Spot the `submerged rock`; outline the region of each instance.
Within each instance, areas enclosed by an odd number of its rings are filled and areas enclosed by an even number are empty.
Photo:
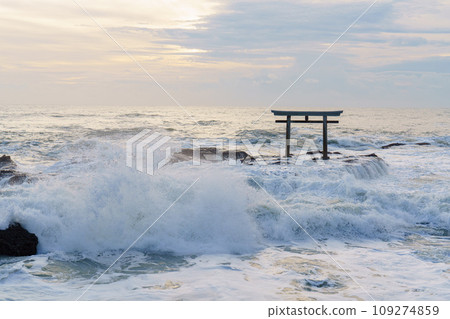
[[[16,166],[16,165],[10,156],[4,155],[0,157],[0,176],[14,173]]]
[[[10,185],[22,184],[23,183],[27,180],[27,175],[22,173],[17,173],[15,174],[9,178],[8,183]]]
[[[374,153],[370,153],[372,154],[364,154],[356,156],[348,156],[340,158],[341,160],[342,158],[343,162],[350,163],[356,163],[361,161],[361,159],[370,157],[371,158],[376,158],[382,160]]]
[[[387,149],[389,148],[399,146],[403,146],[407,144],[401,143],[392,143],[387,145],[382,146],[382,149]]]
[[[15,162],[11,159],[11,157],[7,155],[4,155],[0,157],[0,180],[8,178],[7,179],[7,183],[10,185],[14,185],[21,184],[28,180],[28,178],[27,174],[16,171],[16,166]]]
[[[10,156],[4,155],[0,157],[0,167],[2,167],[9,164],[14,164],[14,163],[11,158]]]
[[[392,143],[387,145],[382,146],[382,149],[388,149],[392,147],[400,146],[404,146],[408,144],[402,143]],[[414,143],[414,145],[423,146],[427,146],[431,145],[430,143],[426,142],[417,142],[419,143]]]
[[[378,156],[374,153],[370,153],[372,154],[360,155],[363,157],[371,157],[378,158]]]
[[[209,161],[209,162],[226,160],[230,159],[238,160],[242,162],[253,159],[249,154],[244,151],[231,151],[218,149],[214,147],[201,147],[199,150],[199,159],[202,161]],[[185,148],[178,152],[173,154],[171,160],[173,163],[185,161],[192,161],[194,157],[194,150],[189,148]]]
[[[237,151],[235,152],[225,151],[222,153],[224,161],[225,160],[230,158],[233,159],[238,159],[242,161],[243,161],[248,157],[250,157],[250,155],[244,151]]]
[[[19,224],[15,223],[9,226],[6,230],[0,230],[0,255],[13,256],[26,256],[35,255],[37,252],[38,239],[35,234],[30,233]]]
[[[305,154],[310,155],[319,154],[323,154],[323,151],[309,151]],[[331,155],[331,154],[335,155],[339,155],[343,154],[337,151],[328,151],[328,154]]]
[[[254,158],[246,152],[241,150],[232,151],[219,149],[212,147],[201,147],[198,154],[200,161],[205,162],[210,162],[225,161],[230,159],[238,161],[245,165],[253,165],[258,161],[267,165],[292,165],[296,163],[296,155],[294,154],[287,159],[284,157],[269,155],[262,155],[258,158]],[[356,155],[358,156],[349,156],[337,151],[329,151],[330,160],[336,160],[348,163],[366,163],[369,158],[382,160],[375,153]],[[172,163],[187,161],[192,161],[194,156],[194,150],[186,148],[178,152],[173,154],[171,160]],[[319,151],[308,151],[306,154],[310,160],[317,161],[322,159],[321,154],[324,152],[317,150]]]

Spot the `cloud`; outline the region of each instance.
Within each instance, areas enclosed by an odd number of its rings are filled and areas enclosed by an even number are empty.
[[[391,43],[394,46],[400,46],[415,47],[425,45],[428,43],[428,40],[422,37],[418,36],[416,36],[411,37],[398,37],[392,40]]]
[[[256,105],[268,105],[307,68],[373,1],[363,0],[314,0],[290,1],[262,0],[232,1],[173,1],[79,0],[98,22],[157,79],[167,87],[184,104],[207,105],[211,104]],[[0,1],[0,13],[3,18],[0,24],[0,95],[3,103],[45,103],[50,100],[57,103],[104,104],[112,103],[147,104],[163,104],[172,103],[148,77],[71,1],[41,0]],[[426,94],[428,87],[436,105],[443,105],[449,98],[447,91],[438,92],[439,88],[435,84],[448,69],[450,19],[450,5],[444,0],[421,1],[417,0],[380,0],[279,102],[293,106],[302,101],[312,105],[316,101],[323,105],[349,100],[355,105],[368,103],[363,97],[372,95],[371,87],[377,88],[374,104],[387,100],[402,103],[392,92],[395,83],[403,83],[402,87]],[[410,79],[408,73],[427,73],[426,77]]]
[[[393,64],[388,65],[374,69],[375,71],[380,72],[399,72],[406,73],[404,72],[417,73],[431,73],[446,74],[450,75],[450,56],[437,56],[419,60],[405,61],[399,63]]]

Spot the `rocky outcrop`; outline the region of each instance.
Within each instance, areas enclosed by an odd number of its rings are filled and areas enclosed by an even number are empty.
[[[244,151],[235,151],[221,150],[214,147],[203,147],[199,149],[199,160],[204,161],[211,162],[231,159],[238,160],[241,162],[254,160],[249,154]],[[188,148],[184,148],[179,152],[172,154],[171,161],[173,163],[185,161],[193,161],[194,153],[193,149]]]
[[[4,155],[0,157],[0,168],[2,168],[15,167],[15,163],[12,160],[10,156]]]
[[[374,153],[370,153],[372,154],[366,154],[355,156],[350,156],[344,157],[342,158],[343,162],[350,163],[356,163],[360,161],[364,158],[374,158],[381,159]]]
[[[0,230],[0,255],[13,256],[26,256],[35,255],[37,252],[38,239],[35,234],[30,233],[19,224],[15,223],[9,226],[6,230]]]
[[[7,179],[7,184],[12,185],[21,184],[28,180],[28,176],[26,174],[16,171],[16,165],[10,156],[4,155],[0,157],[0,180]]]
[[[257,158],[250,156],[247,152],[238,150],[236,151],[232,151],[217,149],[213,147],[201,147],[197,157],[197,161],[199,156],[200,162],[207,162],[228,161],[229,159],[239,161],[245,165],[254,165],[258,162],[265,165],[294,165],[296,162],[296,155],[294,155],[288,159],[279,156],[263,155]],[[354,155],[350,156],[337,151],[331,151],[327,154],[333,155],[332,160],[341,161],[345,163],[358,163],[363,164],[372,159],[381,160],[375,153]],[[191,149],[186,148],[176,153],[172,154],[171,161],[173,163],[188,161],[193,161],[194,151]],[[321,160],[323,151],[316,150],[318,151],[308,151],[306,154],[310,160],[315,161]]]
[[[382,149],[387,149],[398,146],[403,146],[407,144],[401,143],[393,143],[386,145],[382,146]]]
[[[400,146],[404,146],[408,144],[402,143],[392,143],[387,145],[382,146],[382,149],[388,149],[390,148]],[[418,142],[420,143],[416,143],[413,145],[424,146],[431,145],[430,143],[424,142]]]

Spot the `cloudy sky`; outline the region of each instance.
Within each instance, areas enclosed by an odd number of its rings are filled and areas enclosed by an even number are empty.
[[[176,104],[116,44],[96,23],[102,26],[152,76],[182,105],[253,106],[267,107],[372,4],[374,0],[251,0],[245,1],[159,0],[0,0],[0,104],[129,105],[172,105]],[[380,0],[274,105],[285,106],[363,107],[367,106],[402,107],[450,107],[450,0]],[[76,1],[94,18],[95,22],[78,6]]]

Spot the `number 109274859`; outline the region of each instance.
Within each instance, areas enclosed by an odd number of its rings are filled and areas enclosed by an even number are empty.
[[[439,314],[439,306],[379,306],[373,305],[373,316],[404,316],[408,315],[419,316],[435,316]]]

